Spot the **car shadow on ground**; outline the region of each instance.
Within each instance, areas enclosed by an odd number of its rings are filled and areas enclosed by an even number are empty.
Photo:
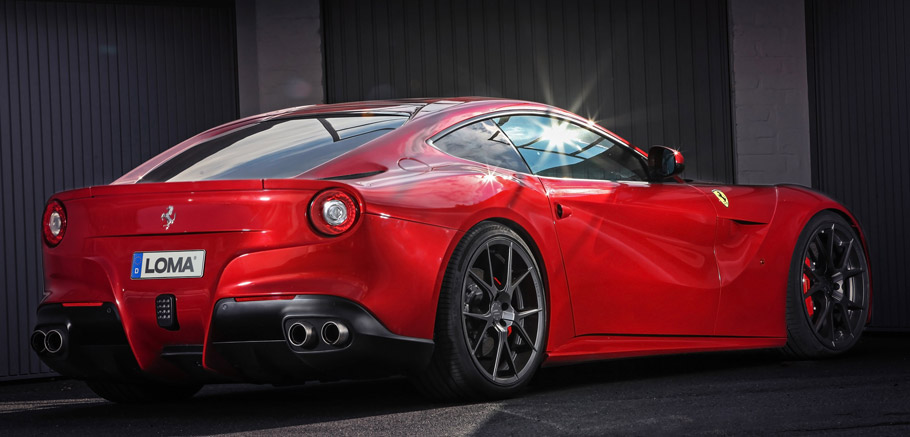
[[[661,399],[701,390],[708,396],[723,397],[727,379],[779,378],[794,372],[816,375],[827,371],[836,372],[837,364],[819,365],[785,361],[776,351],[747,351],[624,359],[541,369],[524,394],[512,400],[470,404],[444,404],[427,401],[403,378],[355,382],[317,383],[284,387],[244,385],[207,386],[199,395],[187,401],[152,405],[118,405],[96,398],[80,381],[45,382],[46,391],[15,393],[15,387],[0,387],[0,421],[9,435],[44,433],[64,430],[69,433],[115,433],[183,435],[284,431],[350,434],[367,433],[394,434],[411,433],[421,426],[438,425],[443,434],[490,433],[528,431],[564,433],[594,430],[598,428],[572,428],[581,420],[578,415],[591,415],[613,407],[610,402],[626,399],[630,405],[639,402],[650,406],[649,398]],[[856,351],[837,362],[888,355],[887,349],[860,344]],[[450,416],[462,417],[463,424],[445,423]],[[904,337],[902,348],[908,343]]]

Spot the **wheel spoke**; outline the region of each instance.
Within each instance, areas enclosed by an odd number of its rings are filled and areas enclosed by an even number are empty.
[[[844,269],[851,253],[853,250],[853,246],[855,239],[851,238],[847,245],[846,249],[844,250],[842,258],[838,269]]]
[[[505,284],[504,289],[508,294],[509,297],[511,297],[512,279],[512,269],[513,243],[509,241],[509,246],[506,267]]]
[[[808,289],[804,295],[806,297],[810,297],[817,293],[818,292],[824,289],[821,284],[817,284],[812,286]]]
[[[514,292],[519,286],[527,277],[531,272],[532,272],[533,268],[529,267],[527,271],[520,276],[517,280],[512,283],[510,288],[508,290],[509,295],[511,296],[515,293]]]
[[[832,225],[830,229],[830,234],[828,238],[827,257],[827,263],[828,267],[832,270],[835,268],[834,255],[834,241],[835,237],[834,226]]]
[[[492,371],[492,376],[494,380],[497,378],[498,367],[499,367],[503,345],[503,340],[502,338],[504,333],[498,328],[496,328],[497,334],[498,332],[497,339],[496,354]]]
[[[495,293],[493,289],[491,289],[489,284],[487,284],[479,277],[473,271],[469,270],[469,277],[485,291],[485,292],[489,294],[491,301],[495,297]]]
[[[538,313],[542,311],[538,307],[537,309],[533,309],[519,312],[516,316],[515,320],[518,321],[523,319],[527,317]]]
[[[495,296],[496,285],[495,287],[495,278],[492,261],[490,245],[487,242],[486,246],[487,258],[489,267],[490,279],[490,286],[494,291]]]
[[[489,321],[491,315],[487,314],[482,314],[474,313],[466,311],[462,311],[464,316],[486,321]]]
[[[835,334],[836,330],[834,324],[834,313],[833,309],[826,312],[828,317],[828,326],[830,334],[829,338],[832,342],[832,346],[834,346],[834,342]],[[829,308],[831,307],[831,302],[828,302]]]
[[[847,301],[847,305],[848,309],[855,311],[857,310],[861,310],[865,309],[865,306],[857,303],[851,299]]]
[[[859,305],[856,304],[851,302],[848,307],[849,309],[854,311],[861,310],[865,309],[865,306]]]
[[[829,314],[831,310],[831,306],[829,302],[826,301],[825,307],[821,315],[817,319],[814,325],[814,329],[817,333],[821,334],[820,328],[822,327],[827,319]]]
[[[840,302],[839,305],[841,309],[843,323],[847,331],[852,337],[853,333],[854,327],[851,323],[851,318],[849,314],[849,310],[848,305],[844,302]]]
[[[518,376],[518,369],[515,363],[513,358],[511,349],[508,344],[508,339],[506,338],[504,342],[504,349],[506,358],[509,365],[513,372],[516,377]]]
[[[486,335],[487,330],[490,328],[491,324],[490,322],[487,322],[484,327],[482,331],[481,331],[476,343],[473,347],[472,350],[472,354],[476,357],[477,352],[484,339]]]
[[[842,280],[846,280],[856,276],[864,272],[865,270],[861,268],[856,268],[858,269],[853,269],[845,271],[844,272],[842,278]]]
[[[816,251],[816,264],[819,264],[823,259],[824,255],[823,248],[824,246],[822,242],[820,237],[821,233],[818,233],[814,235],[813,239],[815,243]]]
[[[531,348],[534,352],[538,352],[536,346],[522,325],[516,323],[511,326],[517,331],[519,335]]]
[[[812,284],[819,282],[819,277],[818,275],[810,266],[803,264],[803,272],[808,276]]]

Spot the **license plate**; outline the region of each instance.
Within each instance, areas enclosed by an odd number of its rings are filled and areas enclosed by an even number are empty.
[[[167,251],[145,252],[134,252],[132,262],[131,279],[157,279],[180,278],[195,278],[203,276],[205,257],[205,250],[191,250],[189,251]]]

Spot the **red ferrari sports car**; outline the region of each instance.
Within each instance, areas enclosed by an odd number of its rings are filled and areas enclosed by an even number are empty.
[[[869,260],[860,226],[845,207],[818,192],[795,186],[740,186],[683,181],[683,157],[675,150],[656,145],[646,153],[589,120],[548,105],[504,99],[461,98],[364,102],[307,106],[251,117],[211,129],[173,147],[107,185],[61,192],[50,198],[43,216],[45,291],[30,345],[51,368],[66,376],[82,379],[99,395],[121,403],[190,397],[206,382],[282,383],[406,374],[429,396],[448,400],[510,397],[526,385],[540,365],[643,355],[776,347],[797,358],[833,356],[853,347],[867,322],[870,306]]]

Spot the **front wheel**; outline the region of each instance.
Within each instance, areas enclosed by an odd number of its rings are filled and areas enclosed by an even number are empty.
[[[801,233],[791,263],[788,285],[787,312],[788,340],[784,352],[794,358],[820,358],[844,353],[856,344],[864,328],[870,305],[870,276],[862,243],[857,233],[845,219],[831,211],[824,211],[812,218]]]
[[[469,231],[456,248],[446,271],[440,295],[434,339],[435,347],[430,367],[415,379],[419,389],[431,397],[442,400],[467,400],[503,398],[515,395],[528,383],[541,363],[545,352],[547,331],[547,306],[543,282],[538,265],[530,249],[520,236],[509,228],[498,223],[484,222]]]

